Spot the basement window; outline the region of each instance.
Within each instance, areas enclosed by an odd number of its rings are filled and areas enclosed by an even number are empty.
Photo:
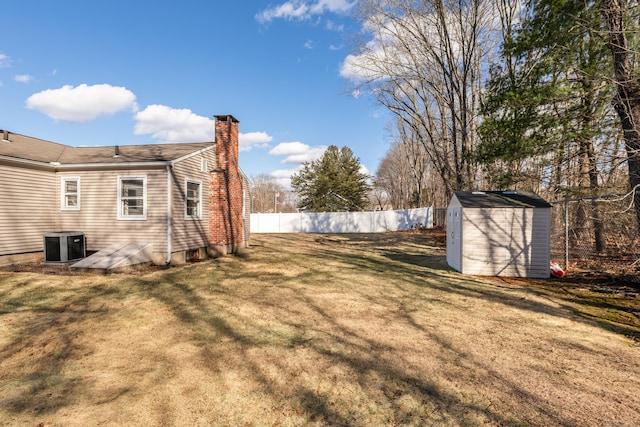
[[[192,219],[194,220],[201,219],[202,210],[201,208],[202,202],[201,181],[187,180],[186,181],[185,213],[185,219]]]
[[[80,210],[80,177],[62,177],[61,182],[61,210]]]
[[[147,209],[146,196],[147,191],[146,184],[146,176],[118,176],[118,220],[146,220]]]

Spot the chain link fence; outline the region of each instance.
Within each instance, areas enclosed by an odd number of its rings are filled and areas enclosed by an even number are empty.
[[[640,283],[640,236],[631,195],[611,195],[607,196],[578,199],[567,199],[553,203],[551,231],[551,259],[562,265],[567,273],[590,273],[610,276],[615,279]]]
[[[572,274],[608,276],[615,280],[640,283],[640,234],[631,195],[610,195],[598,197],[560,200],[553,203],[551,219],[551,260],[561,265],[568,276]],[[434,227],[446,227],[446,209],[434,209]]]
[[[433,226],[436,227],[446,228],[447,213],[447,209],[445,208],[434,208],[433,211]]]

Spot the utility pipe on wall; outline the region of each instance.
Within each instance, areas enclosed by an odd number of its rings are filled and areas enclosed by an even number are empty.
[[[172,171],[171,164],[166,165],[167,175],[167,256],[166,263],[167,265],[171,263],[172,245],[172,186]]]

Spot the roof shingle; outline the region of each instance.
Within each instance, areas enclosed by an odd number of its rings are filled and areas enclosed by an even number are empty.
[[[552,207],[552,205],[533,192],[529,191],[457,191],[455,195],[462,207],[475,208],[489,208],[512,207],[521,208]]]
[[[118,155],[116,156],[116,146],[84,147],[73,147],[60,144],[14,133],[10,133],[8,138],[10,142],[0,141],[0,155],[20,159],[46,163],[55,162],[68,165],[81,164],[110,164],[140,162],[166,162],[175,160],[200,150],[212,147],[215,143],[211,142],[134,145],[126,145],[118,146]]]

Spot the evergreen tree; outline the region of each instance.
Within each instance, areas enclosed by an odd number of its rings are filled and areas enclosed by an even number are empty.
[[[580,163],[577,174],[573,170],[565,172],[577,177],[576,181],[556,174],[549,183],[554,189],[575,195],[592,195],[598,192],[596,145],[611,128],[610,104],[613,87],[605,74],[610,65],[606,44],[600,33],[600,14],[596,4],[579,0],[537,0],[527,3],[529,14],[517,29],[507,36],[503,48],[502,64],[493,68],[488,86],[488,94],[483,104],[484,119],[480,131],[483,140],[476,153],[478,160],[490,168],[495,159],[502,161],[489,173],[498,187],[506,187],[523,180],[523,166],[560,170],[563,164],[577,157]]]
[[[302,209],[318,212],[358,211],[364,209],[368,203],[367,196],[370,187],[367,182],[368,176],[360,171],[360,164],[359,159],[355,157],[351,149],[347,147],[338,148],[332,144],[317,161],[305,162],[302,170],[291,177],[292,188],[298,193],[300,199],[298,207]]]
[[[629,182],[633,195],[638,229],[640,232],[640,76],[640,67],[637,60],[639,39],[638,34],[638,1],[610,0],[602,0],[600,9],[606,25],[608,47],[611,51],[614,78],[616,85],[616,94],[613,100],[614,107],[620,119],[626,147],[629,176]]]
[[[614,87],[606,74],[612,63],[606,42],[601,30],[601,12],[597,2],[586,2],[582,0],[531,0],[528,4],[530,14],[522,23],[519,29],[506,38],[503,51],[503,66],[494,68],[488,85],[489,94],[484,103],[485,119],[480,130],[482,141],[476,154],[489,170],[494,167],[489,175],[497,175],[503,170],[502,176],[494,181],[498,186],[511,186],[515,182],[522,181],[524,167],[549,175],[548,188],[568,196],[589,196],[599,194],[601,189],[602,152],[611,151],[612,117],[610,107]],[[595,232],[595,247],[598,252],[605,250],[602,215],[594,202],[590,212],[578,212],[584,221],[591,219]]]

